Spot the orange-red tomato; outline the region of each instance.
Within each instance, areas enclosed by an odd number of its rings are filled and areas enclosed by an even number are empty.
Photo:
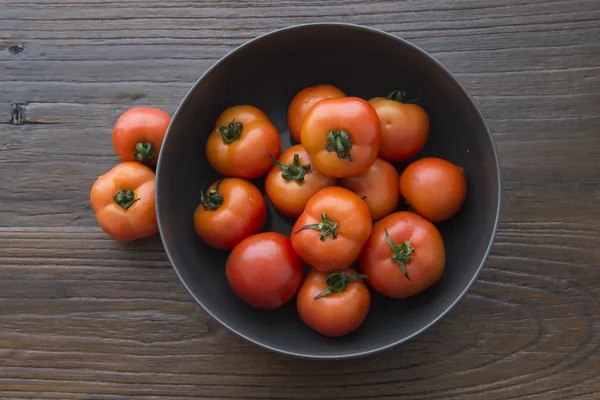
[[[364,321],[369,311],[371,300],[369,291],[362,280],[365,276],[359,275],[352,269],[347,269],[343,271],[337,271],[329,274],[321,271],[313,270],[306,277],[298,293],[297,300],[297,306],[298,312],[303,322],[313,329],[322,334],[331,337],[339,337],[356,330]]]
[[[271,155],[276,158],[281,154],[281,140],[278,132],[264,113],[256,107],[248,105],[241,105],[228,108],[217,119],[214,129],[208,139],[206,146],[206,156],[213,169],[226,176],[253,179],[263,175],[269,171],[272,166]]]
[[[262,228],[266,220],[266,206],[263,196],[257,187],[248,181],[240,178],[226,178],[212,184],[208,191],[202,197],[200,205],[196,208],[193,219],[195,231],[202,240],[212,247],[222,250],[231,250],[244,239],[259,232]]]
[[[323,84],[306,88],[297,93],[289,105],[287,117],[287,121],[291,136],[300,143],[301,139],[300,129],[305,116],[309,109],[316,103],[321,100],[328,98],[339,98],[347,96],[342,91],[331,85]]]
[[[349,189],[364,199],[369,207],[373,221],[376,221],[386,216],[395,210],[398,205],[400,198],[400,194],[398,185],[399,175],[395,167],[385,160],[378,158],[364,174],[352,177],[345,178],[340,181],[341,186]]]
[[[439,232],[433,224],[415,213],[403,211],[392,214],[374,224],[373,231],[359,258],[360,271],[368,276],[367,283],[375,290],[387,296],[394,298],[404,298],[418,294],[438,281],[442,275],[445,264],[445,253],[443,240]]]
[[[124,162],[115,166],[108,172],[97,179],[93,185],[90,196],[91,207],[95,213],[98,223],[102,230],[112,237],[119,240],[128,241],[155,235],[158,231],[155,209],[155,176],[153,171],[148,167],[137,162]]]
[[[321,100],[312,107],[305,116],[301,129],[301,141],[313,160],[317,169],[326,175],[338,178],[359,175],[367,171],[376,158],[380,148],[381,138],[381,131],[379,119],[376,112],[370,104],[362,99],[354,97],[343,97],[345,98],[327,99]]]
[[[304,211],[298,219],[293,227],[291,239],[294,250],[302,259],[314,268],[321,271],[342,270],[350,266],[357,258],[372,229],[372,219],[367,205],[358,195],[342,187],[332,186],[323,189],[316,193],[308,202]]]
[[[424,109],[416,104],[404,103],[404,97],[402,92],[395,91],[387,98],[374,98],[368,101],[378,114],[381,126],[381,147],[379,153],[379,157],[394,162],[407,160],[419,153],[424,146],[428,138],[430,125],[428,116]]]
[[[171,121],[170,115],[161,109],[150,107],[134,107],[123,113],[117,120],[113,129],[112,138],[114,148],[118,156],[125,161],[138,161],[148,165],[156,165],[165,134]]]
[[[307,202],[314,194],[326,187],[336,185],[336,179],[324,175],[312,167],[312,160],[302,145],[295,145],[283,152],[276,164],[267,175],[265,182],[265,187],[266,193],[276,209],[284,214],[291,216],[298,216],[303,212]],[[397,189],[397,178],[393,185]]]
[[[409,165],[401,174],[399,182],[399,188],[402,195],[415,211],[432,222],[439,222],[451,218],[461,209],[467,194],[467,185],[463,169],[445,160],[431,157],[418,160]]]
[[[228,257],[226,264],[226,277],[231,288],[238,297],[252,306],[260,308],[276,308],[289,301],[298,290],[304,276],[304,264],[294,252],[289,238],[279,233],[271,232],[257,234],[246,238],[235,247]]]

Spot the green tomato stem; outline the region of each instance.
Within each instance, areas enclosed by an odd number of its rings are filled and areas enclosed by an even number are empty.
[[[409,104],[414,103],[418,100],[418,96],[410,100],[407,100],[407,95],[405,91],[398,90],[394,90],[389,94],[387,96],[388,99],[396,101],[405,104]]]
[[[226,144],[230,144],[241,137],[241,135],[243,128],[243,124],[240,122],[235,122],[235,118],[234,120],[226,126],[220,126],[219,130],[223,140]]]
[[[409,280],[411,280],[406,269],[405,263],[406,265],[412,261],[412,256],[414,252],[414,248],[411,246],[409,241],[403,241],[399,246],[394,242],[386,229],[385,228],[386,239],[388,243],[392,250],[392,254],[391,259],[399,265],[401,271],[405,277]]]
[[[317,295],[314,299],[318,299],[328,295],[332,293],[338,293],[342,292],[346,290],[349,283],[355,281],[362,279],[367,279],[368,275],[356,274],[347,277],[343,271],[336,271],[329,274],[326,279],[327,287],[326,289]]]
[[[219,190],[222,180],[219,180],[215,188],[208,191],[207,193],[201,192],[201,204],[204,209],[208,211],[213,211],[218,209],[222,205],[224,200],[223,196],[219,192]]]
[[[135,150],[132,156],[138,161],[145,164],[149,161],[156,159],[156,154],[154,150],[154,146],[148,142],[138,142],[136,145]]]
[[[122,190],[120,189],[114,194],[113,199],[121,208],[125,210],[129,209],[132,205],[141,198],[135,198],[135,193],[130,190]]]
[[[319,223],[315,224],[306,225],[302,227],[295,232],[296,234],[306,229],[312,229],[321,232],[319,237],[321,241],[324,241],[327,237],[336,238],[338,234],[337,229],[339,223],[335,221],[329,219],[325,213],[321,213],[321,220]]]
[[[327,138],[329,141],[325,149],[326,151],[331,152],[336,152],[338,158],[343,159],[348,159],[349,161],[353,161],[350,151],[351,151],[352,145],[349,135],[346,131],[342,130],[337,130],[328,132]]]
[[[312,168],[310,164],[303,165],[299,163],[299,154],[294,154],[293,161],[290,165],[283,164],[274,158],[270,152],[271,157],[273,160],[276,166],[282,170],[281,176],[286,180],[293,180],[300,183],[304,181],[306,173]]]

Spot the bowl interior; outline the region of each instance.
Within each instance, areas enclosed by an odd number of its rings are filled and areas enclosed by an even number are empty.
[[[192,89],[176,113],[162,148],[157,174],[157,207],[162,239],[172,263],[184,284],[197,301],[214,317],[234,331],[252,341],[277,351],[308,357],[350,357],[382,349],[408,339],[436,321],[462,296],[476,276],[486,256],[495,232],[499,202],[498,163],[491,137],[477,108],[458,82],[432,58],[408,43],[378,31],[346,24],[313,24],[284,29],[255,39],[229,54],[206,73]],[[417,157],[438,156],[465,168],[468,185],[468,198],[461,212],[449,221],[438,225],[445,241],[447,262],[444,274],[438,283],[418,296],[405,300],[391,300],[372,292],[371,312],[358,330],[342,338],[325,338],[304,325],[298,317],[293,300],[279,309],[266,311],[253,308],[239,300],[229,288],[223,271],[228,253],[209,248],[195,234],[192,222],[193,213],[200,200],[201,190],[220,178],[205,159],[205,142],[219,114],[228,107],[239,104],[251,104],[265,111],[281,134],[285,149],[290,146],[290,138],[286,122],[287,108],[294,95],[304,87],[327,82],[338,87],[348,95],[369,99],[399,88],[419,94],[419,103],[428,113],[431,123],[430,135],[426,147]],[[272,230],[290,235],[294,220],[279,215],[271,206],[264,231]],[[255,183],[262,189],[262,180]]]

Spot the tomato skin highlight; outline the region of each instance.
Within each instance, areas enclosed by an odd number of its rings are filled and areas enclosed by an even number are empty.
[[[429,135],[430,123],[428,116],[424,109],[416,104],[407,104],[394,100],[378,97],[368,101],[374,108],[380,120],[381,132],[382,137],[381,142],[381,147],[379,151],[379,157],[392,162],[406,161],[418,154],[426,144]]]
[[[255,179],[267,173],[273,165],[271,155],[277,159],[281,152],[281,139],[277,130],[266,115],[256,107],[248,105],[237,105],[229,108],[222,112],[215,124],[214,128],[207,141],[205,150],[207,159],[210,164],[216,171],[225,176],[247,179]]]
[[[236,178],[225,178],[212,184],[206,194],[213,190],[218,190],[217,194],[222,196],[222,203],[215,209],[206,209],[207,204],[201,203],[195,210],[193,218],[194,228],[198,236],[211,247],[221,250],[231,250],[240,242],[247,237],[257,233],[262,229],[266,220],[266,204],[262,194],[257,187],[247,180]]]
[[[420,293],[438,281],[442,275],[445,265],[445,250],[442,236],[434,225],[429,221],[413,212],[401,211],[390,215],[375,223],[370,237],[363,249],[359,258],[360,271],[369,277],[366,281],[369,286],[384,295],[394,298],[406,298]],[[399,264],[392,259],[393,251],[386,237],[386,229],[392,241],[399,245],[405,241],[409,242],[410,247],[414,250],[410,257],[410,261],[404,264],[409,280],[403,273]]]
[[[266,232],[250,236],[238,244],[229,255],[226,264],[226,278],[231,288],[238,297],[253,307],[270,309],[279,307],[289,301],[297,292],[302,282],[304,274],[304,264],[294,252],[289,237],[275,232]]]
[[[371,301],[369,290],[362,280],[358,280],[348,283],[346,290],[338,293],[332,293],[318,299],[314,298],[327,288],[327,281],[328,273],[315,270],[311,270],[300,287],[297,298],[297,310],[303,322],[316,331],[328,337],[337,337],[345,335],[357,329],[365,320],[369,312]],[[347,276],[356,275],[356,271],[352,269],[341,271]]]
[[[120,115],[115,124],[112,133],[112,138],[113,146],[117,155],[124,161],[138,161],[150,166],[156,165],[165,134],[171,121],[170,115],[164,111],[160,109],[152,107],[142,107],[141,106],[131,108]],[[136,148],[139,144],[140,148]]]
[[[155,174],[149,167],[137,162],[130,161],[120,163],[98,178],[92,186],[90,197],[91,206],[96,216],[98,224],[105,233],[118,240],[129,241],[151,236],[158,232],[158,228],[155,209]],[[119,205],[115,198],[118,191],[125,193],[130,197],[129,201],[124,200],[121,202],[126,208]]]
[[[349,189],[364,199],[370,209],[373,221],[376,221],[393,212],[398,206],[400,199],[400,195],[398,183],[399,175],[395,167],[390,163],[380,158],[378,158],[364,174],[352,177],[345,178],[340,181],[341,186]]]
[[[294,161],[294,157],[296,154],[300,164],[305,166],[309,164],[310,168],[304,175],[301,182],[291,179],[286,179],[282,176],[283,170],[275,165],[267,175],[265,182],[265,190],[269,199],[277,210],[282,213],[289,216],[296,217],[302,213],[309,199],[320,190],[329,186],[334,186],[337,182],[336,178],[329,177],[322,174],[312,166],[312,160],[302,145],[296,145],[291,147],[282,153],[278,161],[285,165],[291,165]]]
[[[449,219],[458,213],[466,200],[467,192],[467,184],[463,168],[462,168],[440,158],[431,157],[418,160],[409,165],[401,174],[399,182],[399,187],[401,194],[417,213],[433,222],[439,222]]]
[[[343,98],[325,99],[318,102],[309,110],[304,119],[301,129],[301,142],[313,160],[316,168],[325,175],[338,178],[359,175],[367,171],[376,159],[380,149],[381,139],[381,131],[379,118],[371,105],[364,100],[356,97],[345,97]]]
[[[350,266],[357,258],[372,229],[372,219],[367,205],[358,195],[342,187],[332,186],[323,189],[316,193],[308,202],[304,211],[297,220],[292,230],[291,240],[294,250],[304,261],[317,270],[324,271],[343,270]],[[330,221],[322,230],[307,228],[324,222],[323,215]],[[334,228],[327,234],[327,227]],[[325,232],[325,238],[321,239]]]
[[[306,88],[297,93],[289,105],[287,116],[287,122],[290,134],[297,142],[301,142],[301,125],[307,113],[311,107],[319,101],[328,98],[341,98],[347,96],[340,90],[332,85],[322,84]]]

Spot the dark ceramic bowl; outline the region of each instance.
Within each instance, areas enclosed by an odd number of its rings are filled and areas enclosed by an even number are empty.
[[[384,32],[355,25],[326,23],[301,25],[283,29],[261,36],[241,46],[224,57],[202,76],[187,95],[176,112],[165,139],[158,162],[156,200],[160,233],[167,253],[176,272],[195,300],[213,317],[232,331],[257,344],[278,352],[309,358],[343,358],[363,355],[386,349],[403,342],[425,330],[447,313],[467,291],[480,271],[492,244],[497,226],[500,202],[499,166],[492,137],[477,106],[458,81],[437,61],[416,46]],[[425,148],[417,157],[438,156],[463,167],[468,181],[468,198],[461,212],[451,220],[438,225],[446,245],[447,262],[445,271],[438,283],[419,295],[406,300],[391,300],[372,291],[371,310],[362,327],[342,338],[326,338],[301,323],[293,300],[279,309],[266,311],[253,308],[239,300],[229,288],[225,275],[225,263],[228,253],[211,249],[196,236],[192,223],[194,210],[199,203],[201,190],[220,178],[205,159],[205,142],[218,115],[227,107],[239,104],[251,104],[266,112],[281,134],[284,148],[290,147],[290,138],[286,122],[287,108],[294,95],[303,88],[325,82],[338,87],[348,95],[366,99],[387,94],[398,87],[419,93],[419,103],[427,111],[431,121],[430,135]],[[270,206],[265,231],[275,231],[290,235],[294,221],[279,214]]]

